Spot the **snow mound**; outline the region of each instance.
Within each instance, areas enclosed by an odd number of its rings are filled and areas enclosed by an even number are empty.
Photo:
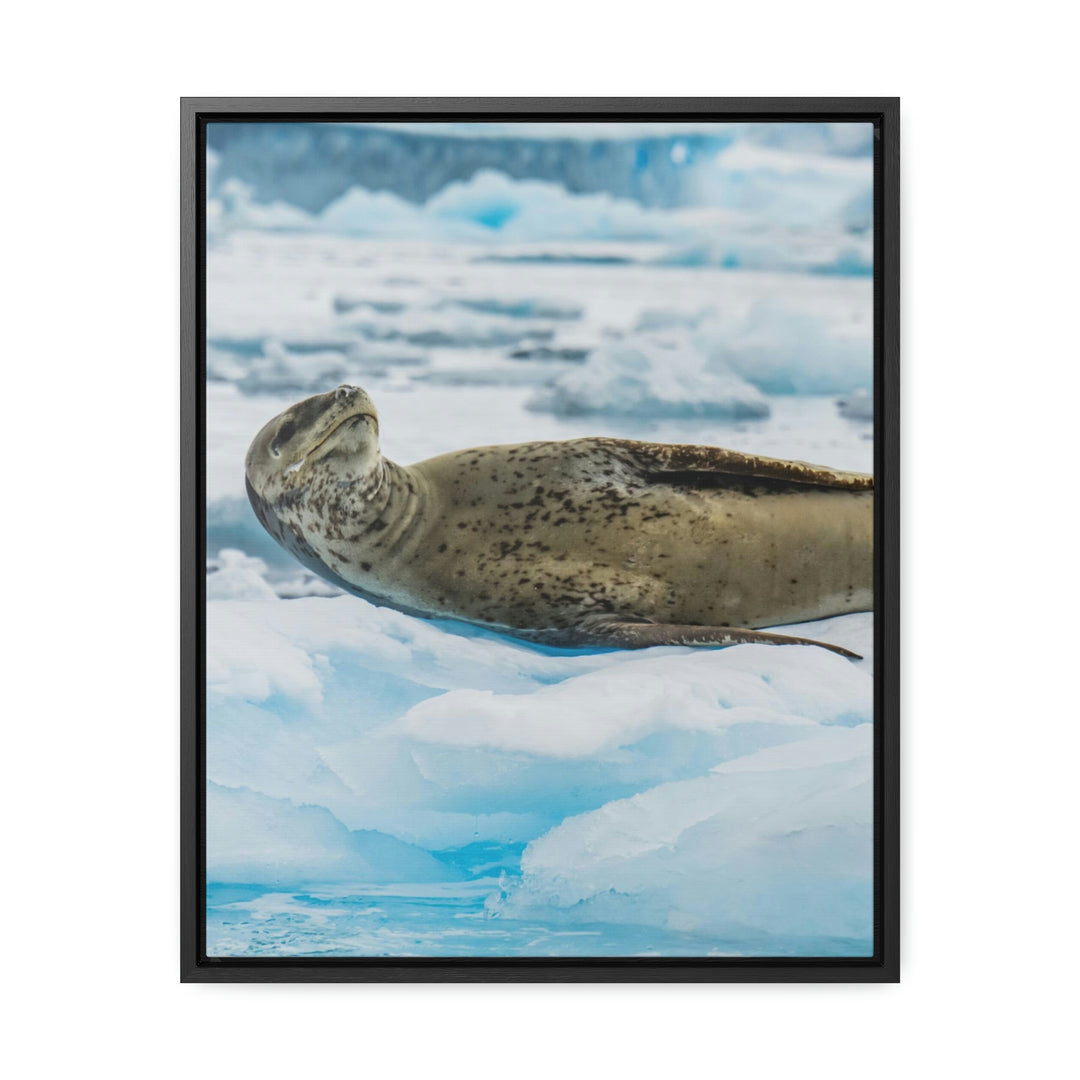
[[[761,393],[738,375],[714,366],[710,371],[699,351],[661,341],[644,339],[631,343],[612,344],[597,349],[582,366],[562,374],[551,386],[541,389],[529,400],[528,408],[564,416],[592,414],[646,418],[701,417],[732,419],[759,419],[769,416],[769,405]]]
[[[535,917],[537,910],[559,910],[567,922],[602,921],[644,923],[674,929],[712,932],[728,940],[763,937],[846,939],[853,954],[871,953],[873,868],[872,817],[872,725],[849,728],[816,728],[807,739],[772,748],[721,765],[705,776],[666,784],[568,820],[529,845],[523,854],[521,883],[488,902],[491,913],[513,918]]]
[[[601,669],[525,694],[496,694],[486,690],[456,690],[419,703],[389,729],[418,741],[458,747],[493,749],[569,760],[612,752],[663,731],[721,734],[738,725],[792,726],[867,723],[866,674],[848,660],[816,649],[786,650],[781,656],[773,646],[755,645],[713,652],[659,650],[659,654],[638,656],[617,669]],[[799,687],[807,680],[823,684],[814,702],[800,701]]]
[[[230,789],[211,782],[207,787],[207,838],[206,869],[207,881],[273,885],[345,881],[356,883],[433,882],[453,880],[460,875],[421,849],[375,831],[350,831],[325,808],[276,799],[245,789]]]
[[[534,687],[537,678],[547,681],[620,661],[630,653],[577,654],[563,650],[554,653],[461,624],[451,624],[462,632],[448,633],[446,623],[416,618],[348,596],[331,599],[308,597],[266,607],[239,600],[207,603],[207,685],[210,696],[260,702],[279,694],[302,703],[322,702],[324,684],[333,682],[334,670],[387,674],[430,689],[486,688],[506,692]],[[337,668],[327,668],[327,654],[333,656]]]

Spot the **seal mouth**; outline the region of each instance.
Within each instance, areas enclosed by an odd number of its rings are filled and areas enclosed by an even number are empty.
[[[333,424],[320,436],[318,440],[307,449],[304,456],[294,465],[289,468],[289,472],[299,468],[306,460],[320,448],[335,434],[347,425],[354,425],[366,417],[374,421],[376,433],[378,433],[378,418],[374,413],[367,411],[362,412],[354,413],[341,418]]]

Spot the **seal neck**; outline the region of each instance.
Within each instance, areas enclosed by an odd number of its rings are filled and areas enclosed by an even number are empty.
[[[409,536],[422,514],[427,497],[425,487],[413,470],[402,466],[380,455],[378,464],[362,477],[350,482],[343,493],[348,504],[349,539],[354,542],[368,542],[374,547],[397,549]]]

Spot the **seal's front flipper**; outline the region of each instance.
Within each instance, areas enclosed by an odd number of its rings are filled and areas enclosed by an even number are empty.
[[[707,646],[727,646],[745,643],[784,645],[817,646],[854,660],[863,659],[860,655],[836,645],[811,639],[742,628],[680,624],[667,624],[613,620],[598,623],[590,627],[584,634],[591,643],[602,644],[620,648],[642,648],[659,645]]]

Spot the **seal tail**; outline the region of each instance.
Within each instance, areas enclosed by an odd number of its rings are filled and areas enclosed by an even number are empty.
[[[782,645],[816,646],[853,660],[861,660],[862,656],[840,646],[807,638],[742,628],[683,624],[669,624],[610,621],[592,626],[587,633],[590,642],[621,648],[643,648],[660,645],[705,646],[721,647],[747,643]]]

